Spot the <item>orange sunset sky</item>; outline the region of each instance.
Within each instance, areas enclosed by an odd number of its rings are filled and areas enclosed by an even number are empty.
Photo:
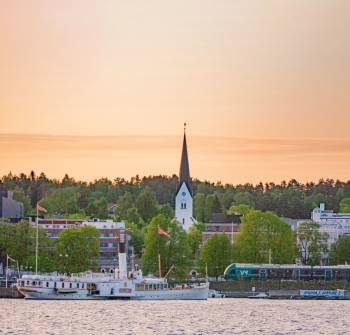
[[[191,173],[194,178],[236,183],[286,180],[294,178],[304,181],[322,178],[350,179],[350,1],[346,0],[137,0],[124,1],[110,0],[0,0],[0,174],[43,171],[50,177],[62,177],[66,172],[78,179],[90,180],[106,176],[112,178],[118,176],[128,178],[134,175],[169,174],[178,173],[184,121],[188,123],[188,141]]]

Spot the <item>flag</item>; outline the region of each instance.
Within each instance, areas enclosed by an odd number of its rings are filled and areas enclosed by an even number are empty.
[[[158,235],[163,235],[169,238],[170,238],[170,234],[160,227],[158,225]]]
[[[46,209],[43,207],[38,203],[37,204],[37,210],[41,212],[47,213],[47,209]]]
[[[16,262],[16,260],[7,255],[7,260],[12,260],[10,261]]]

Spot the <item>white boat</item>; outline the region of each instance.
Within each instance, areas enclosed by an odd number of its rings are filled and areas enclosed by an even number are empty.
[[[112,273],[83,273],[75,275],[42,274],[30,275],[24,275],[17,281],[17,289],[26,299],[61,300],[83,300],[87,299],[92,300],[121,299],[148,300],[206,300],[208,297],[209,287],[209,283],[205,283],[196,285],[180,285],[170,288],[166,278],[144,277],[141,270],[135,269],[128,275],[127,270],[126,253],[119,253],[119,268]]]

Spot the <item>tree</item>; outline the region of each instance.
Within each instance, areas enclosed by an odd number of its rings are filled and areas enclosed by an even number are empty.
[[[202,225],[198,224],[193,224],[189,229],[188,234],[187,232],[188,241],[191,252],[191,258],[194,259],[197,257],[200,245],[202,241]]]
[[[158,208],[157,214],[162,214],[167,217],[172,218],[174,218],[175,214],[173,208],[169,205],[171,204],[162,204],[164,205],[159,205]]]
[[[222,213],[222,206],[219,198],[217,194],[210,194],[206,197],[205,206],[205,220],[208,221],[213,213]]]
[[[92,196],[89,200],[89,201],[88,205],[86,209],[86,213],[90,216],[95,217],[101,219],[105,219],[108,217],[107,208],[107,202],[106,198],[102,196],[96,197]]]
[[[339,237],[339,238],[336,242],[332,244],[330,252],[330,263],[335,265],[342,264],[349,264],[350,262],[350,237],[347,235],[343,235]]]
[[[136,224],[127,221],[126,226],[126,228],[131,230],[132,234],[131,235],[131,239],[130,244],[133,246],[135,255],[141,258],[144,245],[144,230],[139,228]]]
[[[299,250],[299,256],[303,264],[312,265],[316,265],[320,264],[322,257],[322,253],[327,253],[327,246],[328,234],[319,232],[320,226],[318,223],[311,221],[305,221],[307,222],[300,223],[297,228],[297,239]]]
[[[13,194],[13,199],[22,203],[23,205],[23,216],[27,216],[28,215],[32,212],[31,201],[29,196],[27,196],[23,190],[17,187]]]
[[[234,196],[234,202],[237,204],[245,204],[249,206],[250,207],[254,208],[255,206],[253,196],[251,193],[244,191],[246,192],[241,191],[243,192],[237,192]]]
[[[92,226],[85,226],[81,227],[76,227],[68,228],[60,232],[59,236],[56,242],[55,251],[56,261],[58,266],[58,270],[62,272],[76,273],[86,271],[95,268],[99,250],[99,246],[98,242],[99,234],[96,228]]]
[[[127,210],[125,219],[127,223],[136,225],[138,229],[142,229],[143,225],[144,227],[144,222],[139,214],[137,209],[134,207],[132,207]]]
[[[242,223],[240,227],[240,231],[237,236],[236,249],[237,247],[238,257],[239,261],[243,262],[258,263],[267,263],[270,261],[274,263],[294,263],[295,257],[295,248],[294,237],[290,226],[274,214],[271,212],[262,212],[258,210],[255,210],[248,213],[242,217]]]
[[[205,274],[207,266],[209,276],[213,276],[217,277],[223,275],[224,271],[228,265],[232,262],[233,258],[233,248],[226,234],[214,234],[206,241],[200,251],[199,260],[198,258],[199,271]]]
[[[142,258],[142,268],[145,273],[149,273],[158,274],[158,252],[160,253],[161,261],[161,269],[162,275],[165,275],[174,264],[174,268],[170,275],[172,277],[184,277],[187,272],[189,264],[189,256],[190,252],[187,239],[186,233],[178,223],[174,220],[159,214],[153,218],[147,227],[145,235],[145,246]],[[160,227],[170,234],[170,238],[162,235],[158,235],[158,227]]]
[[[154,193],[149,187],[145,187],[143,191],[140,193],[135,202],[135,206],[144,221],[147,222],[156,214],[157,210],[157,206],[158,204]]]
[[[36,228],[32,226],[27,220],[22,220],[15,224],[11,224],[9,223],[0,225],[0,253],[3,257],[9,255],[17,261],[20,267],[24,267],[28,269],[35,270],[35,262]],[[47,236],[45,232],[42,228],[39,228],[38,233],[39,248],[38,259],[38,267],[39,271],[52,271],[52,259],[49,258],[50,254],[52,241]]]
[[[71,214],[75,213],[79,211],[78,204],[79,193],[77,187],[67,187],[60,189],[55,189],[48,192],[48,193],[40,202],[48,211],[51,214]]]
[[[254,209],[249,206],[250,205],[242,204],[233,204],[230,208],[228,212],[230,214],[246,215],[248,213],[252,210]]]
[[[196,193],[193,200],[193,206],[194,216],[198,222],[205,222],[206,218],[206,199],[204,194],[202,193]]]
[[[340,201],[340,212],[343,213],[350,213],[350,197],[346,198],[345,198]]]
[[[132,207],[133,207],[133,198],[130,192],[126,192],[121,196],[120,196],[117,202],[117,207],[115,213],[115,218],[117,221],[125,219],[127,214],[127,210]]]

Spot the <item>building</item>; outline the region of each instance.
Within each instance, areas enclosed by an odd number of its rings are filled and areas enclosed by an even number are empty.
[[[100,251],[99,252],[99,260],[98,262],[99,268],[109,270],[107,269],[113,268],[117,265],[119,244],[121,241],[125,241],[127,250],[129,250],[128,245],[131,237],[129,231],[125,229],[125,224],[123,221],[119,222],[115,222],[111,220],[101,221],[103,220],[90,220],[68,219],[47,219],[39,218],[38,221],[39,227],[43,228],[50,238],[56,239],[61,231],[67,228],[74,227],[80,227],[88,225],[93,226],[97,229],[100,235],[99,242]],[[32,225],[36,224],[35,217],[32,221]]]
[[[184,132],[181,161],[180,167],[179,180],[178,186],[176,191],[175,206],[175,215],[176,219],[182,226],[187,232],[189,229],[196,221],[193,217],[193,193],[190,175],[189,166],[186,137],[186,132]]]
[[[0,217],[2,217],[12,219],[19,219],[23,217],[23,204],[13,199],[13,192],[8,190],[0,189]]]
[[[345,234],[350,235],[350,213],[334,213],[334,211],[325,209],[325,204],[321,202],[320,207],[314,209],[311,216],[312,220],[320,225],[320,233],[326,233],[329,235],[328,244],[329,248],[341,235]]]
[[[204,230],[202,234],[202,242],[204,242],[208,239],[213,235],[223,233],[229,237],[231,243],[234,243],[236,239],[236,236],[239,232],[241,221],[241,215],[234,214],[230,215],[219,213],[214,213],[211,217],[208,223],[205,224]]]

